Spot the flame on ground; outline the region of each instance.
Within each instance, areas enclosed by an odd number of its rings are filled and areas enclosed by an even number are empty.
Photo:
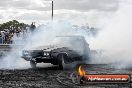
[[[78,71],[80,76],[84,76],[86,73],[86,72],[82,67],[80,64]]]

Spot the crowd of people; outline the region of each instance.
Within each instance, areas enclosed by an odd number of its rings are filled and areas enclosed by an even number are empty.
[[[0,25],[0,44],[12,44],[13,41],[12,40],[13,36],[15,35],[19,37],[21,33],[25,33],[29,28],[31,32],[32,29],[32,31],[36,28],[35,23],[36,22],[32,22],[32,23],[33,24],[29,25],[22,23],[17,22],[19,21],[14,20],[12,21],[11,21],[4,23]]]

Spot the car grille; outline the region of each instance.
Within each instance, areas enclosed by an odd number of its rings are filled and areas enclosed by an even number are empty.
[[[39,50],[40,51],[34,50],[36,51],[31,52],[31,56],[34,58],[35,57],[42,57],[43,55],[43,51]]]

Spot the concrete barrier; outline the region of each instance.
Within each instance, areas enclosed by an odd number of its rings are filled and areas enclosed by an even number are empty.
[[[17,49],[23,46],[21,45],[9,44],[0,44],[0,51],[10,51],[13,47],[13,49]]]

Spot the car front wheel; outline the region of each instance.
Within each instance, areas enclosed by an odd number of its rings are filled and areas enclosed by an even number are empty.
[[[64,58],[65,60],[65,55],[61,54],[59,56],[58,54],[59,66],[60,69],[65,69],[65,65]]]
[[[30,63],[30,64],[32,68],[36,68],[37,63],[35,61],[31,60]]]

